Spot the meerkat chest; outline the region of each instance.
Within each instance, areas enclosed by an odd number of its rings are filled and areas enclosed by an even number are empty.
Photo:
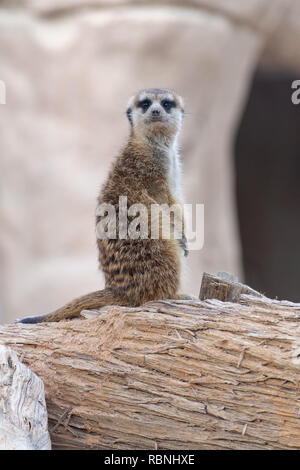
[[[182,184],[182,166],[180,158],[178,152],[174,150],[170,150],[169,154],[168,163],[168,176],[169,186],[173,194],[177,200],[181,203],[183,203]]]

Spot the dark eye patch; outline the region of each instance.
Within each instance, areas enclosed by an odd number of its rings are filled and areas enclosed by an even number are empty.
[[[164,108],[166,112],[170,112],[172,108],[176,107],[176,102],[172,100],[169,100],[165,99],[161,101],[161,104],[163,108]]]
[[[149,99],[145,99],[143,100],[139,102],[138,101],[137,107],[139,107],[144,111],[145,111],[149,108],[152,103]]]

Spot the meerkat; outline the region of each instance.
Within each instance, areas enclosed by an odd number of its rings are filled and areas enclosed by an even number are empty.
[[[127,197],[127,205],[142,204],[150,211],[152,204],[179,205],[182,209],[181,163],[177,145],[184,116],[184,106],[183,99],[173,91],[166,89],[153,89],[142,90],[129,100],[127,114],[130,126],[130,133],[128,141],[114,162],[98,198],[98,207],[105,203],[113,206],[118,219],[120,209],[119,204],[120,195]],[[145,238],[141,239],[117,238],[97,239],[100,266],[104,272],[105,282],[105,289],[93,292],[76,299],[53,312],[48,314],[24,318],[18,321],[25,323],[54,322],[79,316],[82,309],[94,309],[109,305],[136,307],[153,300],[172,299],[186,299],[192,297],[180,293],[180,284],[183,255],[188,253],[184,231],[180,239],[173,238],[163,239],[160,231],[158,239]],[[100,215],[96,215],[96,226],[102,220]],[[176,228],[176,217],[172,218],[171,225]]]

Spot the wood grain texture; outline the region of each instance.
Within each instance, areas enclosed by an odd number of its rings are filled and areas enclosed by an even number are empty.
[[[0,345],[0,450],[47,450],[51,449],[50,437],[47,428],[48,425],[43,382],[30,370],[19,361],[16,354],[9,348]]]
[[[263,297],[263,295],[257,291],[246,285],[241,283],[233,276],[225,272],[218,273],[217,275],[212,275],[208,273],[204,272],[203,274],[199,297],[201,300],[212,299],[216,299],[221,300],[225,302],[240,302],[240,297],[242,294],[255,295],[253,296]]]
[[[300,408],[299,393],[300,341],[300,305],[241,294],[240,304],[216,300],[196,301],[169,301],[151,302],[140,308],[108,307],[99,311],[83,312],[84,318],[52,324],[34,325],[10,325],[0,327],[0,343],[12,347],[29,367],[44,380],[52,444],[54,449],[292,449],[300,449]]]

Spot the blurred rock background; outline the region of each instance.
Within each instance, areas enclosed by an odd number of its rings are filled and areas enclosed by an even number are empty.
[[[205,241],[203,250],[190,252],[185,290],[197,295],[203,271],[229,271],[270,295],[285,296],[297,301],[300,259],[298,246],[299,218],[299,118],[300,108],[291,103],[291,82],[299,77],[300,4],[295,0],[205,0],[135,2],[128,0],[0,0],[0,79],[6,83],[6,105],[0,105],[0,323],[10,321],[19,316],[50,311],[76,296],[103,287],[103,278],[98,270],[94,225],[95,200],[111,163],[129,132],[125,112],[128,98],[139,89],[155,86],[173,88],[185,97],[187,113],[181,140],[184,168],[186,203],[205,203]],[[282,144],[273,145],[276,137]]]

